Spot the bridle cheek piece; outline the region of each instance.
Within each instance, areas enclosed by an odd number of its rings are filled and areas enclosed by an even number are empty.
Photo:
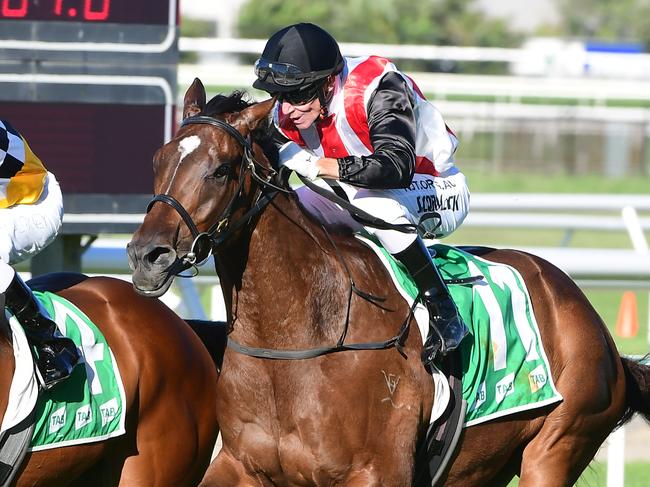
[[[230,124],[222,120],[207,116],[195,116],[184,119],[181,123],[181,127],[192,124],[204,124],[216,127],[226,132],[236,140],[243,147],[243,168],[240,172],[237,190],[216,222],[210,226],[208,230],[201,232],[184,206],[174,197],[168,194],[156,194],[149,203],[146,212],[148,213],[156,202],[161,202],[170,206],[177,212],[190,231],[194,240],[188,253],[174,261],[166,271],[170,274],[177,275],[191,267],[196,268],[204,264],[212,254],[213,250],[223,243],[232,233],[265,207],[279,191],[288,192],[287,190],[274,185],[269,181],[277,174],[274,170],[261,165],[254,157],[250,138],[245,138]],[[257,203],[239,219],[231,225],[231,218],[236,201],[241,197],[246,171],[250,171],[252,178],[261,184],[262,189],[258,197]],[[268,173],[266,180],[258,175],[256,169]]]

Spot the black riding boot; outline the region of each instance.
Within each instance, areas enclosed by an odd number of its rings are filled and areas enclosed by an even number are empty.
[[[431,329],[425,343],[422,359],[425,365],[430,365],[439,351],[443,355],[456,348],[468,333],[468,329],[459,314],[456,306],[429,252],[419,235],[416,240],[407,248],[393,256],[401,262],[407,268],[427,306],[429,312]]]
[[[16,273],[5,293],[6,305],[13,313],[25,331],[27,338],[37,349],[35,360],[42,385],[46,389],[67,378],[72,372],[80,357],[76,346],[73,341],[61,335],[58,330],[56,324],[42,313],[40,305],[30,290]]]

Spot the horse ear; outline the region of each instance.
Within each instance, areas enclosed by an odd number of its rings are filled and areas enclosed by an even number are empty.
[[[274,97],[265,101],[253,104],[240,112],[240,115],[234,125],[244,135],[251,132],[257,128],[262,121],[266,119],[276,102],[276,98]]]
[[[203,84],[199,78],[195,78],[191,86],[190,86],[185,94],[184,98],[183,119],[193,116],[201,112],[205,108],[206,100],[206,92]]]

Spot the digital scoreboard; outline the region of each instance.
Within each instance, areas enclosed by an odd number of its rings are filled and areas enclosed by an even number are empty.
[[[81,245],[83,235],[94,236],[101,233],[131,233],[137,225],[132,216],[143,213],[153,190],[152,157],[156,149],[172,137],[176,96],[178,57],[178,0],[0,0],[0,118],[6,118],[25,135],[34,151],[57,177],[63,190],[65,215],[61,233],[55,242],[31,260],[31,271],[36,274],[61,270],[80,271],[85,245]]]
[[[169,9],[163,8],[167,2],[156,0],[21,0],[1,0],[0,17],[4,19],[43,21],[105,22],[116,23],[147,24],[167,24]]]
[[[56,174],[64,193],[66,212],[75,212],[83,208],[89,212],[104,212],[119,207],[128,212],[129,202],[140,201],[152,193],[152,157],[155,150],[171,137],[174,123],[178,57],[178,0],[0,0],[0,118],[6,118],[26,136],[32,148],[50,170]],[[109,204],[111,208],[90,208],[94,203]]]

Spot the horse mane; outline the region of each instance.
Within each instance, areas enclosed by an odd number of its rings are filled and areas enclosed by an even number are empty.
[[[253,104],[249,97],[248,93],[244,91],[233,91],[230,95],[218,94],[208,101],[205,107],[201,113],[201,115],[209,116],[213,117],[213,116],[237,112],[239,112],[244,109]]]
[[[246,108],[256,103],[246,91],[242,91],[236,90],[228,95],[218,94],[208,101],[205,107],[199,115],[214,117],[220,115],[225,115],[240,112]],[[253,139],[259,144],[274,168],[278,169],[278,150],[279,146],[278,142],[283,138],[272,122],[272,115],[270,114],[258,127],[252,134]]]

